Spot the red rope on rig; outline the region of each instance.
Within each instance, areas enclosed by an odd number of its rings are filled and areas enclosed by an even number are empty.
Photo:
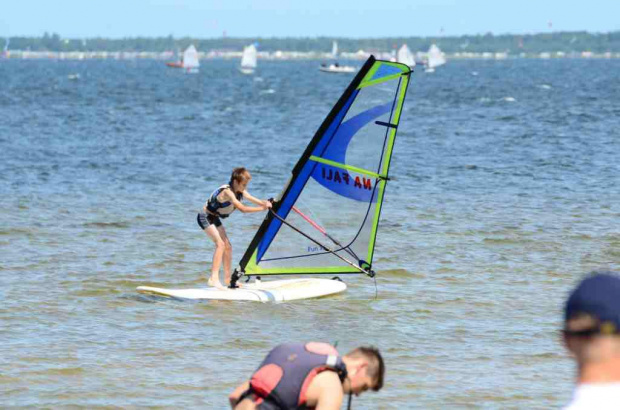
[[[327,235],[327,232],[321,227],[304,214],[294,206],[293,205],[292,209],[309,223],[315,228],[325,235]]]

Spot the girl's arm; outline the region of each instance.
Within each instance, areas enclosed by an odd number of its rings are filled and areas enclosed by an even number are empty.
[[[262,206],[267,208],[271,208],[272,203],[267,200],[262,200],[258,199],[253,196],[252,196],[247,190],[243,192],[243,196],[251,202],[257,205]]]
[[[234,194],[231,189],[225,189],[223,192],[227,200],[231,201],[233,205],[243,213],[247,213],[260,212],[265,210],[269,207],[259,202],[260,207],[253,207],[245,205],[238,200]]]

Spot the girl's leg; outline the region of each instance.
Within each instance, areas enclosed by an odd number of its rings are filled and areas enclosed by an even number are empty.
[[[225,249],[225,241],[221,238],[219,230],[212,224],[203,230],[215,244],[215,249],[212,264],[211,275],[208,280],[208,284],[215,287],[219,289],[225,289],[221,283],[219,279],[219,271],[221,266],[224,253]]]
[[[217,228],[220,234],[220,236],[224,242],[225,247],[224,248],[223,260],[224,272],[224,284],[228,286],[230,283],[231,274],[232,256],[232,246],[229,239],[223,226]]]

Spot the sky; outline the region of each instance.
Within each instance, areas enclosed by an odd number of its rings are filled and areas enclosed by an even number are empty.
[[[428,37],[485,34],[521,34],[557,31],[577,31],[606,32],[620,30],[620,0],[356,0],[350,1],[324,0],[69,0],[5,0],[0,7],[0,37],[23,36],[42,36],[45,32],[58,34],[63,38],[80,38],[103,37],[109,38],[173,36],[177,38],[187,36],[195,38],[240,37],[333,37],[366,38],[423,36]]]

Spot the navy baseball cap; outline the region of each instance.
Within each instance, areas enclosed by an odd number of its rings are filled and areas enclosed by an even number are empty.
[[[592,328],[574,331],[566,329],[565,333],[571,335],[620,334],[620,277],[617,273],[609,271],[594,271],[577,286],[570,295],[566,303],[565,310],[565,323],[580,314],[588,314],[599,322]]]

